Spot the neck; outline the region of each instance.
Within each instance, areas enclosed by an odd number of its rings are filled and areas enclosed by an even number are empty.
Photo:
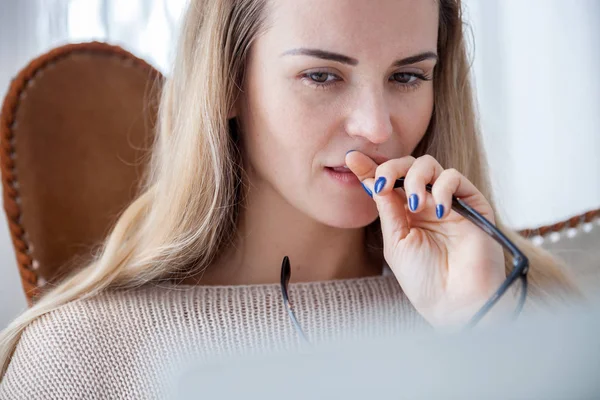
[[[292,275],[291,282],[305,282],[355,278],[382,274],[383,257],[366,252],[366,228],[347,229],[331,227],[318,222],[291,205],[273,190],[251,186],[245,205],[239,214],[238,229],[234,241],[201,275],[189,278],[186,282],[204,285],[230,285],[279,283],[281,267],[284,256],[289,256]]]

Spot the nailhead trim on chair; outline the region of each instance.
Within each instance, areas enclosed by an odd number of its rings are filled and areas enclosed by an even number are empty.
[[[15,118],[21,101],[26,95],[26,91],[33,83],[35,78],[47,69],[61,60],[76,54],[92,54],[110,57],[115,56],[134,67],[147,71],[150,76],[158,79],[162,77],[161,73],[146,62],[120,47],[100,42],[70,44],[56,48],[30,62],[12,81],[0,112],[0,164],[4,197],[4,207],[6,214],[23,286],[29,305],[39,293],[42,282],[36,267],[37,262],[32,257],[32,245],[28,239],[27,233],[21,223],[22,211],[20,207],[19,188],[16,171],[14,141],[13,131],[16,126]]]
[[[590,223],[600,217],[600,209],[596,209],[554,224],[531,229],[524,229],[519,231],[518,233],[527,238],[536,237],[541,237],[543,238],[552,234],[553,233],[558,233],[562,231],[566,228],[576,228],[586,223]]]

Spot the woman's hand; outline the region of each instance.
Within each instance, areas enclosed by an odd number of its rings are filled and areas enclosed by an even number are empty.
[[[418,312],[433,326],[453,327],[465,324],[501,285],[505,278],[504,255],[501,245],[472,223],[451,209],[453,195],[461,199],[491,222],[495,223],[493,211],[489,203],[473,184],[455,169],[444,170],[434,158],[428,155],[416,159],[411,156],[390,160],[378,166],[370,157],[358,151],[351,151],[346,156],[346,164],[371,193],[379,212],[384,244],[384,256],[406,295]],[[393,189],[395,180],[405,176],[404,189]],[[426,192],[426,184],[432,184],[432,194]]]

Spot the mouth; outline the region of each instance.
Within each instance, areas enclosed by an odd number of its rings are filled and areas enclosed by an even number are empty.
[[[325,167],[325,171],[327,172],[327,175],[334,179],[335,182],[347,185],[356,185],[360,184],[360,182],[356,175],[346,166],[339,166],[337,167]]]
[[[352,173],[352,172],[348,167],[344,165],[345,166],[329,167],[324,167],[326,168],[333,171],[340,173]]]

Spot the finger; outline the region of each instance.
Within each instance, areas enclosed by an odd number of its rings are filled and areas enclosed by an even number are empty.
[[[397,178],[404,177],[415,161],[415,158],[411,156],[407,156],[401,158],[389,160],[377,167],[375,175],[375,191],[373,193],[383,197],[394,192],[393,188]]]
[[[441,205],[443,209],[439,218],[447,216],[452,206],[452,196],[459,198],[477,211],[492,223],[495,223],[493,211],[489,203],[475,185],[455,169],[448,169],[443,171],[432,186],[432,195],[437,205]]]
[[[426,190],[426,185],[430,183],[434,183],[444,170],[443,168],[435,158],[429,155],[425,155],[416,159],[406,175],[404,183],[404,187],[408,201],[410,211],[417,213],[425,209],[427,204],[427,199],[429,195]]]
[[[393,189],[396,179],[405,175],[415,161],[414,157],[408,156],[402,158],[390,160],[377,167],[376,174],[376,179],[374,187],[375,192],[374,196],[378,209],[383,237],[386,244],[386,248],[395,248],[396,244],[407,236],[410,232],[410,224],[407,213],[406,200],[405,194]]]
[[[368,178],[364,180],[361,183],[366,193],[372,198],[373,198],[374,184],[375,181],[374,178]]]
[[[408,217],[407,204],[406,196],[402,193],[393,190],[384,196],[376,195],[373,196],[377,207],[380,218],[380,222],[382,234],[384,241],[385,248],[392,249],[396,247],[397,243],[405,238],[410,232],[410,225]],[[375,179],[371,178],[372,182]]]
[[[345,163],[361,182],[364,189],[371,198],[373,197],[374,189],[374,178],[378,164],[368,156],[358,151],[351,150],[346,154]]]
[[[361,182],[368,178],[373,178],[375,174],[378,164],[372,159],[368,156],[364,154],[359,151],[351,151],[346,154],[345,159],[346,165],[356,175]]]

